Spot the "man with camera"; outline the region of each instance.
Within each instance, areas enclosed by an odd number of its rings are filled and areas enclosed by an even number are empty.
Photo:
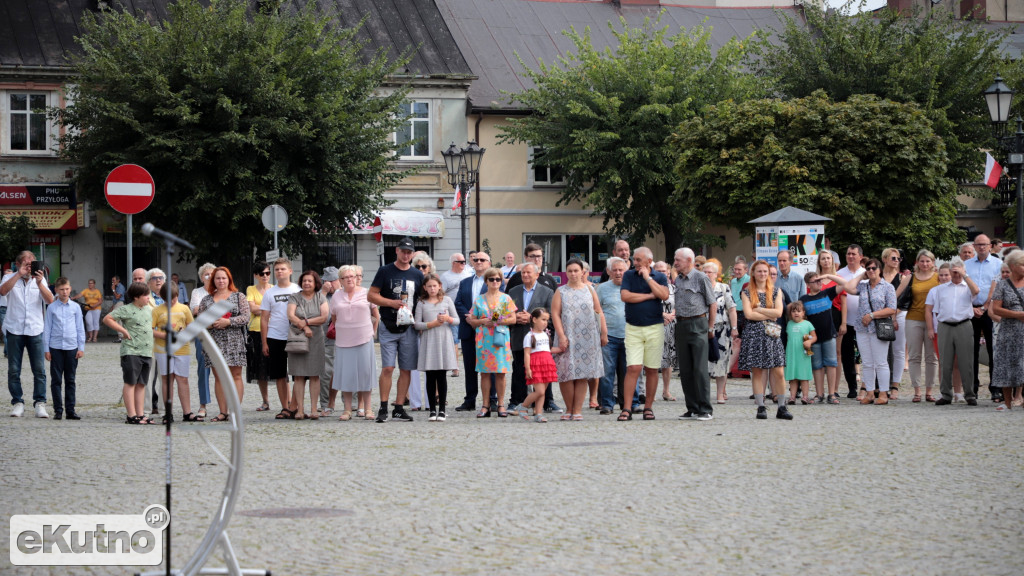
[[[48,287],[43,268],[31,251],[23,251],[17,257],[15,271],[0,279],[0,294],[7,297],[7,311],[3,326],[7,339],[8,365],[8,387],[12,397],[11,417],[21,417],[24,413],[24,405],[21,378],[23,352],[27,350],[33,377],[33,400],[36,417],[49,418],[46,409],[46,377],[44,359],[44,345],[42,335],[44,327],[44,304],[51,304],[55,298]]]

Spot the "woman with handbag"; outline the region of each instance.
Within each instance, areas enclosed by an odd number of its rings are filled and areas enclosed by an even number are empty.
[[[861,404],[889,404],[888,394],[890,383],[890,373],[887,360],[889,345],[895,338],[893,319],[897,312],[895,290],[892,285],[884,280],[881,275],[883,266],[878,259],[872,258],[864,261],[865,279],[856,277],[845,282],[845,290],[852,295],[865,295],[859,301],[855,325],[858,347],[861,353],[862,371],[862,380],[867,392],[860,400]],[[842,277],[829,275],[829,278],[838,282]],[[875,399],[876,380],[879,392]]]
[[[892,343],[892,363],[890,367],[890,378],[891,382],[889,396],[892,401],[898,400],[899,387],[906,367],[906,317],[910,302],[902,297],[906,292],[910,283],[911,270],[901,270],[900,264],[903,258],[897,248],[885,248],[882,253],[882,261],[885,267],[881,272],[882,279],[891,284],[895,291],[897,306],[897,312],[893,319],[895,334],[895,339]]]
[[[494,378],[498,402],[498,416],[503,418],[509,416],[504,404],[505,398],[505,374],[512,372],[513,361],[509,339],[509,326],[515,323],[517,307],[509,296],[501,292],[502,276],[500,269],[492,267],[483,273],[487,291],[477,297],[467,322],[475,328],[476,370],[478,374],[494,374]],[[483,376],[480,380],[482,398],[487,399],[490,394],[490,378]],[[476,418],[490,417],[491,413],[486,401]]]
[[[295,412],[294,420],[305,419],[303,400],[306,384],[308,380],[311,404],[309,419],[318,420],[320,415],[317,405],[320,392],[319,379],[325,363],[325,338],[323,328],[330,316],[327,299],[321,292],[322,282],[318,273],[313,270],[306,270],[300,276],[298,282],[300,291],[291,295],[287,307],[287,314],[290,325],[286,350],[289,354],[288,372],[293,376],[292,402]]]
[[[756,419],[767,419],[767,410],[764,404],[765,390],[765,370],[770,377],[771,388],[776,398],[778,419],[792,420],[793,416],[786,407],[786,393],[784,376],[785,352],[781,339],[781,328],[777,321],[784,313],[784,300],[781,289],[774,286],[769,276],[769,264],[763,260],[757,260],[750,268],[751,281],[741,291],[741,300],[746,323],[743,329],[739,357],[739,369],[751,371],[751,380],[757,408]]]
[[[721,266],[717,259],[711,258],[701,268],[711,281],[716,299],[717,311],[715,319],[714,338],[710,344],[719,351],[718,359],[713,361],[709,355],[709,376],[715,380],[717,391],[716,404],[725,404],[727,400],[726,386],[729,360],[731,353],[733,338],[738,339],[740,335],[737,326],[737,317],[736,308],[729,284],[718,281]]]
[[[588,379],[603,376],[604,370],[602,347],[607,344],[607,330],[598,295],[585,283],[583,263],[574,257],[566,263],[567,284],[558,288],[552,300],[551,317],[556,336],[553,346],[563,351],[553,355],[556,365],[560,389],[566,408],[561,420],[579,421],[583,419],[582,408],[587,391]]]
[[[218,302],[228,300],[232,306],[228,312],[210,325],[210,333],[229,367],[239,400],[243,399],[244,385],[241,369],[247,365],[246,350],[246,333],[251,314],[246,296],[239,292],[233,282],[232,275],[227,267],[222,266],[214,269],[206,289],[208,293],[202,300],[199,307],[200,314]],[[220,376],[214,372],[215,380],[215,396],[221,413],[210,422],[222,422],[228,419],[227,405]],[[205,355],[205,368],[212,368],[211,356]]]

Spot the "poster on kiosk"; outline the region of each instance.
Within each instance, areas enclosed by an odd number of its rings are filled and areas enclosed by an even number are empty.
[[[805,273],[816,270],[818,252],[824,250],[825,224],[811,224],[807,225],[795,224],[778,224],[780,225],[758,226],[755,230],[755,251],[757,259],[763,259],[773,266],[777,266],[777,255],[782,250],[789,250],[793,256],[793,272],[798,274],[802,277]]]

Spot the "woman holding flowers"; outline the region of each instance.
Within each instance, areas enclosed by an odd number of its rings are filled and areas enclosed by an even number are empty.
[[[513,360],[510,345],[510,335],[508,327],[516,322],[515,314],[517,308],[510,296],[501,292],[502,276],[500,269],[491,267],[484,274],[487,291],[476,298],[468,323],[475,328],[476,356],[476,371],[480,374],[494,374],[497,397],[499,401],[498,416],[504,418],[508,415],[504,405],[505,374],[512,372]],[[490,377],[480,377],[482,398],[487,399],[490,393]],[[479,418],[490,417],[490,411],[486,401],[477,416]]]

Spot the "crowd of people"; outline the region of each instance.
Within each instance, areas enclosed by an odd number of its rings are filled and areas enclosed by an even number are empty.
[[[538,423],[557,413],[562,421],[581,421],[587,407],[622,420],[655,420],[654,403],[661,382],[663,401],[676,401],[668,384],[677,369],[686,410],[679,419],[713,420],[714,405],[727,403],[726,377],[749,374],[757,419],[768,419],[767,401],[775,402],[777,419],[792,420],[791,404],[840,404],[840,374],[847,382],[849,400],[881,406],[897,400],[904,372],[909,370],[914,402],[978,404],[980,345],[988,350],[991,395],[1000,412],[1024,405],[1024,250],[1008,250],[998,259],[987,236],[979,235],[952,260],[937,267],[934,254],[922,249],[907,267],[899,250],[889,247],[874,259],[855,244],[847,248],[844,267],[837,269],[838,253],[821,251],[814,271],[798,274],[789,251],[780,251],[775,261],[735,259],[728,278],[721,262],[684,247],[675,251],[672,263],[656,262],[650,249],[616,241],[599,284],[592,282],[588,263],[574,257],[566,263],[564,285],[543,271],[543,247],[528,243],[520,265],[510,252],[499,269],[485,251],[451,255],[448,270],[439,274],[432,259],[405,237],[396,245],[395,261],[380,268],[366,289],[361,266],[303,270],[295,283],[289,259],[256,263],[252,286],[240,292],[228,267],[205,264],[198,269],[201,284],[189,295],[176,274],[168,282],[162,269],[136,269],[127,288],[115,276],[110,289],[118,301],[101,322],[118,334],[127,424],[154,424],[164,400],[164,420],[172,419],[171,402],[176,393],[184,422],[207,420],[211,363],[199,340],[168,355],[167,339],[215,304],[225,302],[228,310],[208,326],[240,398],[247,382],[257,382],[261,396],[260,412],[270,410],[269,382],[276,382],[279,420],[315,420],[338,413],[338,420],[413,421],[410,411],[424,410],[429,421],[446,421],[449,407],[448,375],[465,377],[465,395],[455,408],[481,418],[518,416]],[[3,322],[13,416],[24,415],[20,365],[27,351],[33,375],[33,400],[36,417],[47,417],[44,357],[50,364],[54,418],[80,419],[75,406],[75,371],[87,343],[97,341],[102,296],[93,281],[76,296],[66,278],[58,279],[52,293],[31,252],[23,252],[0,284],[7,305]],[[214,371],[215,423],[230,419],[224,375]],[[193,412],[189,376],[192,353],[198,361],[199,408]],[[152,407],[146,415],[146,386],[153,382]],[[554,403],[553,384],[558,383],[565,409]],[[375,381],[380,398],[376,410],[370,401]],[[376,366],[375,339],[379,342],[381,367]]]

